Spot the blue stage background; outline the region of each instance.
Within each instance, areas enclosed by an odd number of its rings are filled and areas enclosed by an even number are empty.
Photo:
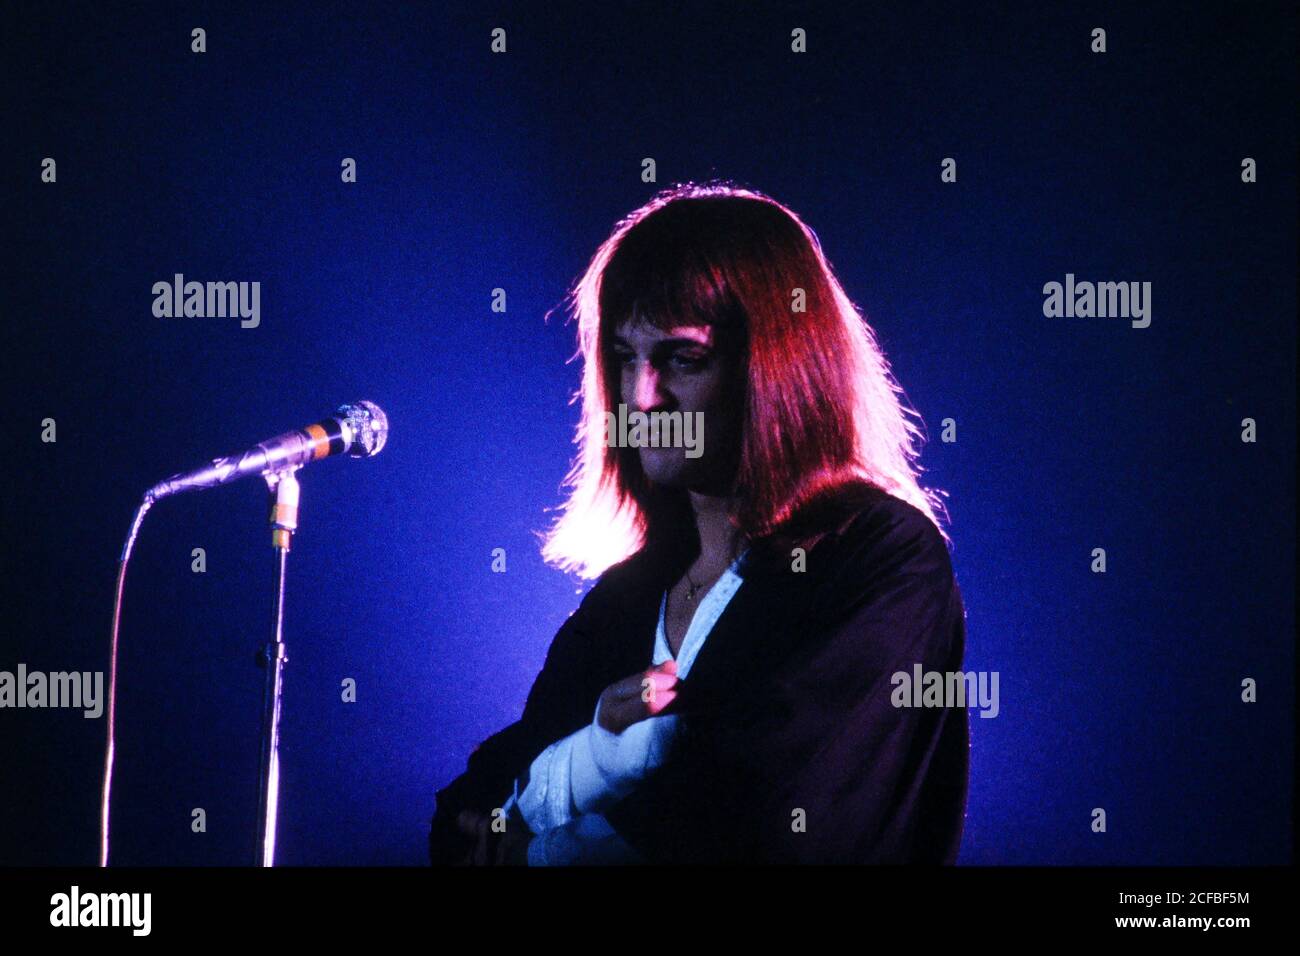
[[[616,220],[674,181],[726,177],[769,193],[807,218],[853,299],[865,309],[928,432],[924,483],[948,491],[954,565],[968,611],[967,669],[1000,672],[1001,714],[972,721],[972,774],[963,864],[1259,864],[1291,860],[1294,761],[1296,248],[1295,15],[1284,5],[896,5],[690,5],[203,4],[31,5],[7,21],[5,186],[8,419],[4,556],[10,589],[0,669],[106,670],[115,559],[139,494],[161,478],[319,418],[344,401],[369,397],[390,414],[391,442],[372,462],[328,461],[303,472],[302,526],[290,558],[279,859],[286,864],[422,864],[434,790],[458,774],[475,743],[516,718],[551,640],[584,586],[542,565],[533,532],[546,527],[571,455],[574,330],[554,308]],[[241,865],[251,861],[262,674],[253,659],[269,628],[273,566],[260,481],[160,502],[145,522],[128,580],[122,634],[113,847],[116,865]],[[104,723],[71,711],[0,711],[0,864],[94,863]],[[178,273],[202,281],[261,281],[260,327],[230,319],[154,318],[151,286]],[[1043,317],[1043,284],[1082,279],[1152,282],[1152,323]],[[790,52],[792,28],[808,30],[808,53]],[[57,184],[39,181],[42,158],[57,159]],[[1092,548],[1106,548],[1108,573],[1090,572]],[[1258,183],[1240,182],[1245,156],[1258,160]],[[939,181],[944,157],[958,160],[958,182]],[[1108,53],[1089,52],[1096,26],[1107,29]],[[507,30],[507,54],[488,50],[496,26]],[[191,53],[191,28],[207,30],[207,52]],[[1258,421],[1258,442],[1240,441],[1242,418]],[[508,573],[491,572],[492,549],[506,548]],[[1257,704],[1239,699],[1245,677],[1259,682]],[[658,183],[641,182],[642,158],[656,159]],[[357,183],[339,181],[344,157],[357,160]],[[1106,808],[1107,833],[1091,832],[1093,808]],[[957,442],[939,441],[943,419],[956,419]],[[40,442],[44,418],[57,421],[57,443]],[[508,293],[505,315],[489,308],[496,287]],[[191,572],[191,549],[202,547],[208,571]],[[191,811],[202,807],[208,831],[191,833]],[[356,703],[341,701],[343,679],[356,680]]]

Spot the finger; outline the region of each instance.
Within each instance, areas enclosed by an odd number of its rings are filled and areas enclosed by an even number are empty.
[[[656,671],[648,671],[642,680],[640,700],[643,704],[653,703],[660,695],[672,691],[679,679],[674,675]]]
[[[675,674],[658,671],[649,671],[643,679],[643,687],[645,680],[649,680],[656,690],[670,689],[680,680]]]
[[[662,690],[655,694],[646,704],[648,715],[653,716],[662,713],[677,697],[675,691],[671,690]]]
[[[679,708],[686,704],[689,699],[689,695],[692,684],[689,680],[679,679],[672,689],[676,695]]]
[[[635,700],[640,697],[646,674],[641,673],[618,682],[615,686],[615,695],[616,703],[624,703]]]
[[[684,704],[680,693],[674,693],[672,699],[666,704],[659,708],[654,716],[663,716],[674,715],[682,713],[684,708]]]

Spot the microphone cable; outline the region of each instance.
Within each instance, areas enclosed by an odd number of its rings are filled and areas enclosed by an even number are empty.
[[[106,745],[101,806],[99,866],[107,868],[109,848],[109,820],[110,794],[115,738],[115,694],[120,620],[126,570],[135,541],[145,516],[154,502],[152,494],[146,494],[137,509],[119,559],[112,622],[108,694]]]

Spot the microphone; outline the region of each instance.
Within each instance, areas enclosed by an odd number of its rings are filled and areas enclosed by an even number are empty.
[[[340,454],[356,458],[373,457],[385,446],[389,429],[387,416],[379,406],[368,400],[340,406],[333,416],[299,430],[290,431],[261,443],[241,455],[218,458],[198,469],[175,475],[153,486],[144,496],[146,501],[152,502],[177,493],[214,487],[254,475],[264,475],[302,466],[319,459]]]

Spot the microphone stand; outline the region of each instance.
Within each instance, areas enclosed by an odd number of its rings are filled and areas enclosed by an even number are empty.
[[[287,557],[297,523],[300,486],[295,474],[299,465],[280,472],[270,472],[264,476],[272,495],[270,520],[277,570],[277,579],[274,603],[272,639],[265,647],[259,661],[266,671],[263,713],[258,813],[260,829],[254,866],[273,867],[278,799],[279,767],[278,750],[284,663],[288,660],[283,639],[283,615]]]

